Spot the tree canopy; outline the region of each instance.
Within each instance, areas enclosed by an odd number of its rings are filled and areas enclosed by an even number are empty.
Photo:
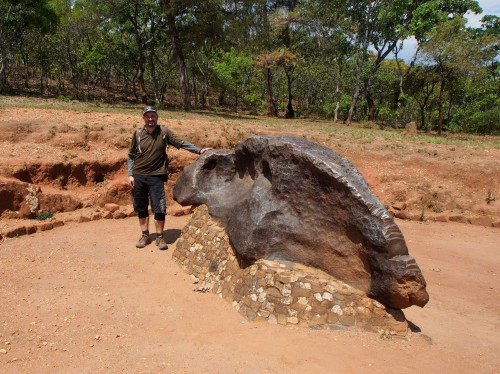
[[[121,101],[179,107],[183,109],[224,107],[229,110],[265,113],[273,116],[330,118],[335,121],[373,121],[381,126],[402,126],[411,121],[417,121],[421,130],[466,131],[485,134],[500,134],[498,60],[500,33],[500,19],[493,15],[484,15],[481,28],[470,28],[463,17],[466,12],[482,13],[475,0],[264,0],[208,0],[203,2],[190,0],[19,0],[0,0],[0,90],[4,93],[35,93],[67,99]],[[415,57],[407,62],[397,58],[404,42],[411,36],[418,42]]]

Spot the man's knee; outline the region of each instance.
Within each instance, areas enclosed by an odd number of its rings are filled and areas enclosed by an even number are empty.
[[[149,212],[147,211],[137,211],[136,209],[136,211],[138,214],[138,218],[140,219],[147,218],[149,216]]]
[[[154,219],[157,221],[165,221],[165,218],[166,214],[164,213],[155,213],[154,215]]]

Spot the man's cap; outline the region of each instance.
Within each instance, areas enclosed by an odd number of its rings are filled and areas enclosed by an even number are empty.
[[[151,106],[147,106],[143,108],[143,115],[147,113],[148,112],[157,112],[157,109],[155,107]]]

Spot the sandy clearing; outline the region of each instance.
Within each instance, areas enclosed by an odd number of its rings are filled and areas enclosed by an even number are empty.
[[[397,373],[492,373],[500,371],[500,359],[497,353],[500,346],[499,322],[500,312],[499,291],[500,229],[450,223],[422,224],[398,221],[408,243],[411,253],[417,260],[427,280],[431,301],[423,310],[413,307],[405,311],[406,315],[432,342],[418,334],[413,334],[410,340],[386,340],[373,333],[302,329],[248,322],[225,301],[212,294],[196,294],[191,279],[171,259],[173,244],[168,251],[159,251],[152,245],[142,250],[135,249],[134,244],[138,237],[138,226],[135,218],[68,225],[54,230],[3,241],[0,245],[0,301],[0,348],[7,351],[0,355],[2,373],[154,373]],[[175,241],[188,217],[169,217],[167,237]]]

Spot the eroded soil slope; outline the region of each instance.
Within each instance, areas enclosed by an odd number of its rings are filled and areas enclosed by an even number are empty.
[[[360,132],[341,124],[333,124],[325,121],[305,122],[225,114],[219,115],[162,111],[160,115],[160,122],[171,127],[185,138],[202,147],[230,148],[239,140],[253,134],[301,136],[331,148],[348,159],[360,170],[379,199],[399,218],[414,220],[449,220],[488,226],[500,224],[500,203],[495,198],[500,195],[500,148],[471,145],[451,145],[430,143],[422,137],[404,137],[397,133],[390,137],[380,136],[380,132]],[[106,203],[130,204],[130,191],[126,182],[126,160],[128,147],[133,131],[141,125],[140,108],[131,108],[117,113],[111,108],[96,111],[74,108],[69,105],[67,109],[57,109],[34,107],[3,107],[0,111],[0,195],[1,233],[33,216],[32,205],[38,203],[38,211],[50,211],[63,219],[72,212],[97,210]],[[171,205],[171,188],[183,168],[197,157],[189,152],[170,149],[169,153],[172,160],[170,167],[169,198]],[[29,200],[34,195],[37,201]]]

